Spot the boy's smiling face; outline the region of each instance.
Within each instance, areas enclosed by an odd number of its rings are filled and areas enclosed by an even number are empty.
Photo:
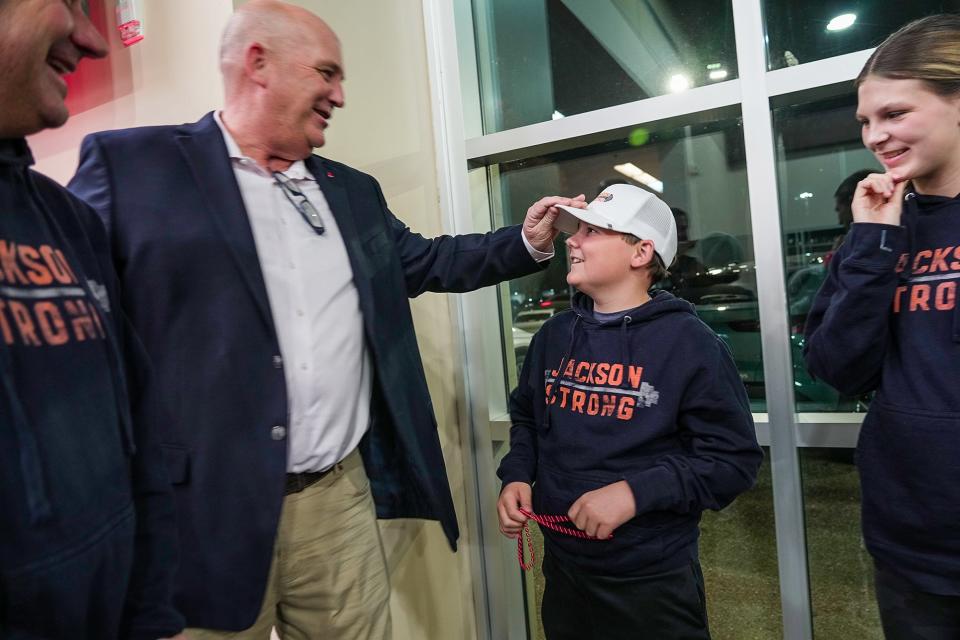
[[[581,221],[577,233],[570,236],[566,241],[570,266],[567,278],[567,282],[594,299],[602,298],[617,297],[620,292],[635,292],[637,287],[635,269],[650,262],[642,257],[644,246],[649,245],[648,253],[652,254],[652,243],[648,240],[642,240],[634,246],[625,241],[622,233],[590,225]]]

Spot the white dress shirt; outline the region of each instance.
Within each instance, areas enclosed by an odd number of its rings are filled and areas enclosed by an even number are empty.
[[[323,219],[325,233],[318,235],[286,197],[271,173],[243,154],[216,112],[215,118],[222,131],[252,230],[283,361],[288,398],[288,472],[325,471],[354,450],[369,426],[372,380],[372,361],[364,339],[364,330],[358,295],[343,238],[321,190],[303,161],[298,161],[283,172],[307,197]]]
[[[219,111],[214,117],[222,132],[253,233],[281,353],[288,396],[288,471],[295,473],[326,470],[347,456],[358,444],[368,429],[372,386],[372,359],[365,343],[362,314],[345,243],[321,189],[303,161],[292,164],[283,174],[308,198],[321,217],[326,231],[318,235],[284,194],[271,173],[243,154],[223,122]],[[521,234],[529,253],[539,262],[555,255],[539,251]]]

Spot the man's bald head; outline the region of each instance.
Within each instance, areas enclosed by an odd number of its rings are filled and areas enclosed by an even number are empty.
[[[322,36],[336,38],[335,34],[326,22],[306,9],[278,0],[252,0],[236,10],[229,20],[222,37],[220,49],[220,65],[228,90],[233,76],[242,68],[246,50],[253,43],[258,43],[269,49],[277,49],[283,47],[295,47],[307,40]]]
[[[221,65],[225,89],[224,122],[244,151],[286,161],[300,160],[325,143],[325,131],[335,109],[344,107],[343,81],[344,75],[341,48],[335,33],[322,19],[304,9],[278,0],[252,0],[236,11],[226,27],[221,47]]]

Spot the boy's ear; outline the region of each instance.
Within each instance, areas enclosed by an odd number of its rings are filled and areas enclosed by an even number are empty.
[[[633,245],[633,253],[631,257],[631,267],[636,268],[642,268],[651,264],[654,256],[654,244],[651,240],[643,239]]]

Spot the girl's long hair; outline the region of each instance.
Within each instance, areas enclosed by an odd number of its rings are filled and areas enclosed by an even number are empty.
[[[854,83],[858,88],[870,75],[894,79],[913,79],[922,81],[935,93],[942,96],[955,96],[960,93],[960,16],[952,14],[939,14],[916,20],[905,25],[887,38],[868,59]]]

